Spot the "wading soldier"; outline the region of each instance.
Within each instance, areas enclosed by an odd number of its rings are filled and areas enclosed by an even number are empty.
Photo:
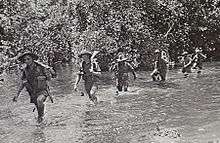
[[[167,66],[167,62],[163,59],[161,55],[161,51],[157,49],[156,51],[155,49],[156,59],[156,60],[154,64],[154,70],[151,74],[151,76],[154,82],[155,81],[160,80],[160,81],[164,81],[166,80],[167,68],[168,68]],[[157,78],[159,77],[160,79]]]
[[[198,69],[197,73],[201,73],[202,68],[202,64],[203,60],[207,58],[202,52],[202,49],[196,48],[194,58],[193,56],[192,61],[194,64],[193,68],[196,69]]]
[[[182,66],[183,64],[182,71],[183,75],[184,73],[184,77],[188,77],[189,73],[191,73],[192,63],[191,65],[192,61],[192,60],[189,55],[188,52],[183,52],[182,56],[183,56],[181,60]]]
[[[136,75],[133,67],[127,60],[127,57],[126,59],[121,51],[119,54],[118,52],[118,58],[114,64],[113,62],[113,66],[109,69],[112,71],[114,71],[116,80],[117,93],[122,91],[124,87],[124,91],[127,91],[128,90],[129,80],[129,72],[133,72],[132,73],[134,77],[134,81],[136,79]]]
[[[30,52],[27,52],[18,57],[18,60],[22,62],[25,66],[22,70],[22,78],[21,76],[22,81],[19,89],[17,94],[13,99],[14,102],[16,102],[19,95],[23,88],[26,87],[26,89],[30,96],[30,103],[34,103],[38,112],[38,121],[39,123],[42,122],[44,114],[44,103],[48,95],[49,96],[52,102],[52,99],[50,95],[49,94],[49,87],[47,83],[47,81],[51,79],[50,72],[44,67],[37,62],[33,61],[38,59],[38,57],[37,55]]]
[[[75,84],[74,88],[75,92],[77,90],[77,86],[82,77],[83,81],[84,79],[84,87],[86,92],[89,97],[89,99],[95,103],[97,103],[97,96],[96,98],[95,94],[98,88],[97,82],[99,74],[100,75],[101,75],[101,71],[99,66],[97,62],[94,62],[93,58],[92,60],[92,55],[91,53],[87,51],[83,51],[78,57],[83,59],[81,60],[83,60],[81,64],[79,73],[77,75]]]

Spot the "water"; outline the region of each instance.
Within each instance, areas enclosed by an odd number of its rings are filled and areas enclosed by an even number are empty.
[[[194,73],[188,78],[183,78],[183,75],[178,71],[170,71],[168,75],[168,79],[166,83],[162,84],[151,82],[149,76],[150,72],[140,72],[136,81],[131,80],[130,85],[129,92],[121,93],[118,97],[115,93],[114,81],[112,81],[109,73],[105,73],[101,79],[99,92],[97,94],[99,100],[99,104],[95,105],[90,102],[86,96],[80,96],[80,93],[73,91],[73,86],[75,75],[74,69],[67,67],[60,69],[58,78],[51,82],[51,92],[54,98],[55,103],[46,102],[46,110],[45,121],[40,125],[36,123],[37,112],[32,112],[34,106],[29,103],[29,97],[24,90],[16,103],[12,103],[12,97],[16,94],[18,83],[17,75],[5,75],[5,81],[0,86],[0,143],[73,143],[77,142],[94,143],[166,143],[204,143],[220,141],[220,72],[220,63],[214,63],[211,65],[206,65],[205,69],[199,77]]]

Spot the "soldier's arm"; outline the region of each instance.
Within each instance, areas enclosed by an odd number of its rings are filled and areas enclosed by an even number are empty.
[[[190,67],[193,63],[191,60],[190,62],[185,65],[184,68],[186,68]]]
[[[82,75],[80,71],[76,76],[74,87],[75,92],[77,90],[77,86],[80,81],[82,77]]]
[[[208,57],[202,53],[199,54],[205,59]]]
[[[135,81],[137,77],[135,72],[136,71],[132,70],[132,73],[134,77],[134,79]]]
[[[158,61],[155,61],[154,69],[157,70],[158,70],[159,65],[157,64],[159,64]]]
[[[186,65],[185,64],[183,68],[187,68],[191,66],[192,66],[195,61],[195,60],[196,59],[192,58],[187,59],[189,60]]]
[[[134,77],[134,81],[137,77],[135,71],[133,67],[130,63],[127,63],[127,64],[131,71]]]
[[[77,74],[75,82],[75,86],[76,85],[80,82],[81,78],[81,74]]]
[[[92,72],[93,74],[99,76],[97,75],[101,75],[101,71],[97,71],[97,72],[94,71]]]
[[[198,60],[198,56],[196,55],[193,56],[191,61],[194,62],[196,62]]]
[[[93,63],[96,65],[92,65],[96,67],[91,71],[94,75],[101,75],[101,70],[99,66],[100,65]]]

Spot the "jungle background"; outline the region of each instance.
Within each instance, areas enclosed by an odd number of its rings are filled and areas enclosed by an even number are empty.
[[[41,61],[47,62],[51,52],[56,57],[54,61],[68,61],[77,57],[77,54],[84,49],[100,51],[99,58],[99,62],[103,70],[108,70],[108,66],[112,59],[114,59],[116,53],[120,49],[138,62],[137,68],[146,70],[152,68],[152,61],[154,57],[154,51],[158,48],[164,50],[169,56],[170,61],[178,62],[178,58],[184,50],[193,53],[196,47],[203,48],[203,52],[208,56],[207,61],[220,60],[220,0],[119,0],[32,0],[0,0],[0,41],[1,49],[6,56],[10,59],[14,58],[25,50],[29,50],[39,55]]]

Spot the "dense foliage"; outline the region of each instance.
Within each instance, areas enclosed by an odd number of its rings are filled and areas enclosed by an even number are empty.
[[[0,0],[0,35],[1,45],[6,45],[8,54],[12,57],[21,51],[28,49],[39,54],[43,61],[47,61],[49,51],[61,53],[61,56],[66,56],[71,51],[76,55],[83,49],[98,50],[102,51],[102,60],[100,61],[103,68],[107,68],[106,64],[115,57],[115,54],[119,48],[131,56],[136,57],[142,67],[151,67],[152,60],[154,55],[153,51],[158,48],[163,49],[168,52],[172,61],[178,61],[177,57],[184,51],[188,51],[192,53],[196,47],[201,47],[206,54],[217,57],[220,49],[220,0],[120,0],[46,0]]]

